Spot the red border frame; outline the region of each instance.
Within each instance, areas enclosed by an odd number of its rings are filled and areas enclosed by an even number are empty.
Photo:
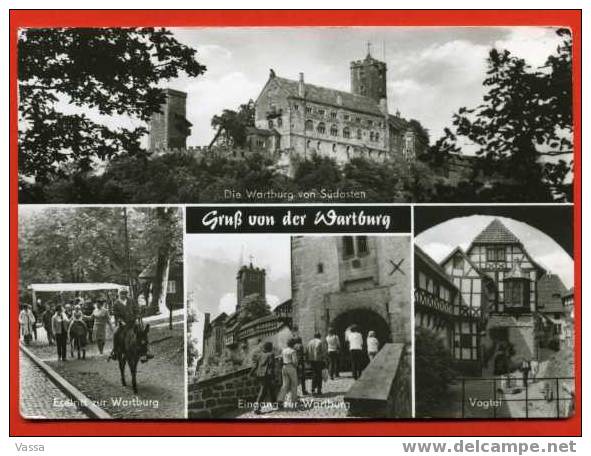
[[[333,10],[263,10],[200,11],[174,10],[11,10],[10,15],[10,270],[10,368],[9,374],[10,412],[10,436],[174,436],[215,435],[258,436],[262,435],[293,436],[305,435],[398,436],[580,436],[582,430],[581,407],[581,307],[582,257],[581,242],[581,42],[582,10],[389,10],[385,11]],[[66,428],[63,421],[38,422],[23,419],[19,412],[19,350],[17,341],[18,323],[15,314],[18,309],[18,247],[17,82],[17,31],[19,27],[138,26],[156,26],[436,26],[508,26],[527,25],[569,27],[573,33],[573,98],[575,162],[574,204],[576,349],[576,413],[572,418],[561,420],[530,420],[368,421],[343,422],[327,421],[257,421],[132,421],[122,422],[68,421]]]

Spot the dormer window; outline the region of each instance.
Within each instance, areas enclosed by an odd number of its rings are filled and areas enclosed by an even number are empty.
[[[486,262],[506,262],[506,248],[503,246],[495,246],[491,247],[486,247]]]
[[[330,115],[331,119],[336,119],[337,117],[337,112],[335,111],[331,111]]]
[[[311,106],[307,106],[306,109],[306,113],[311,114],[312,112],[313,111]]]

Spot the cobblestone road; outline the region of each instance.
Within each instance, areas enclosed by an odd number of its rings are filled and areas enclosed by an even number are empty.
[[[169,330],[166,325],[153,325],[150,330],[151,351],[156,356],[146,364],[139,364],[137,377],[139,391],[137,395],[132,392],[130,371],[126,366],[127,387],[122,386],[117,362],[113,361],[107,362],[107,356],[111,349],[111,340],[108,341],[103,355],[99,354],[95,344],[89,344],[87,348],[86,359],[80,360],[70,357],[69,346],[67,361],[56,361],[56,346],[47,346],[44,330],[40,329],[38,340],[32,342],[29,348],[59,374],[76,387],[97,405],[115,418],[134,419],[165,418],[185,418],[184,357],[183,324],[175,324],[173,331]]]
[[[242,413],[233,414],[232,417],[243,419],[334,419],[338,419],[349,418],[347,405],[344,400],[344,395],[351,387],[354,381],[349,373],[343,373],[340,378],[329,380],[323,384],[323,394],[319,395],[315,394],[306,396],[301,396],[301,388],[298,386],[298,393],[300,396],[300,405],[295,409],[285,409],[273,411],[268,407],[263,408],[263,414],[257,415],[251,409]],[[306,385],[310,385],[309,379]]]
[[[52,383],[46,376],[44,372],[31,361],[32,360],[20,351],[20,408],[22,416],[29,419],[37,419],[41,418],[52,419],[58,418],[67,419],[84,419],[88,417],[73,405],[62,407],[58,405],[63,404],[67,404],[68,397]]]

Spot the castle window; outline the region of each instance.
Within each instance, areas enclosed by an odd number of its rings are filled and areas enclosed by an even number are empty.
[[[306,144],[306,148],[309,149],[311,146],[311,142],[309,139]]]
[[[321,150],[321,141],[318,141],[317,144],[317,151],[320,152]]]
[[[319,109],[318,108],[317,113],[322,116],[325,114],[325,110],[323,109]]]
[[[368,120],[367,123],[367,124],[369,127],[373,127],[373,122],[372,120]]]
[[[337,126],[333,124],[331,127],[330,132],[331,136],[338,136],[338,130]]]
[[[355,120],[356,123],[361,123],[361,119],[358,117],[356,117]]]
[[[312,112],[312,108],[311,106],[307,106],[306,109],[306,113],[311,114]]]
[[[354,244],[353,237],[349,236],[345,236],[344,238],[343,236],[343,254],[344,258],[350,257],[354,255]]]
[[[167,294],[175,294],[177,290],[176,283],[176,281],[174,280],[169,280],[167,283]]]
[[[312,131],[313,129],[313,124],[312,120],[307,120],[305,123],[305,130],[308,131]]]
[[[295,111],[299,111],[299,104],[295,104],[294,103],[293,108]]]
[[[277,119],[277,125],[278,127],[282,127],[282,118],[280,117],[278,118]]]
[[[358,255],[365,255],[369,253],[368,245],[367,236],[357,236],[357,245]]]
[[[349,137],[350,139],[350,129],[347,127],[346,126],[343,130],[343,137],[348,139]]]
[[[350,158],[350,146],[347,146],[346,151],[347,158]]]
[[[374,133],[372,130],[370,133],[370,141],[372,141],[373,143],[374,139]]]
[[[337,112],[335,111],[331,111],[330,115],[331,119],[336,119],[337,117]]]
[[[324,123],[322,122],[320,122],[317,127],[317,132],[321,134],[325,134],[326,132],[326,128]]]
[[[318,263],[317,266],[317,272],[318,274],[322,274],[324,272],[324,268],[323,263]]]
[[[273,120],[269,120],[268,122],[268,126],[269,128],[273,128],[274,125]]]
[[[362,133],[361,129],[357,129],[357,139],[362,139]]]
[[[332,148],[333,153],[336,153],[336,144],[334,144],[333,143]]]
[[[379,141],[379,132],[375,132],[374,137],[374,138],[376,142]]]
[[[347,121],[351,120],[350,119],[350,116],[347,114],[344,115],[344,120]]]

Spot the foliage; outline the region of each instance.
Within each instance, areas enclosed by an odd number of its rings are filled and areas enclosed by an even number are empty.
[[[47,182],[57,175],[65,175],[68,163],[74,165],[76,172],[88,172],[96,160],[105,160],[124,152],[130,155],[142,154],[141,137],[147,132],[144,126],[112,128],[93,119],[86,112],[93,111],[99,116],[127,116],[141,122],[147,122],[152,114],[159,111],[165,95],[158,86],[161,82],[175,78],[183,72],[191,76],[201,75],[207,69],[195,60],[196,51],[180,43],[166,29],[142,28],[68,28],[34,29],[21,30],[18,41],[19,135],[19,172],[21,178],[33,178],[38,182]],[[62,109],[66,102],[69,106],[67,110]]]
[[[450,354],[437,334],[425,328],[415,328],[415,367],[416,413],[418,417],[427,416],[441,406],[449,387],[455,379],[456,374],[452,366],[453,361]]]
[[[474,108],[461,108],[453,117],[454,132],[447,128],[444,135],[430,150],[428,160],[437,165],[442,163],[450,152],[458,152],[466,142],[473,145],[477,156],[481,157],[476,163],[472,180],[483,177],[495,183],[491,189],[485,189],[485,195],[476,195],[479,200],[495,201],[486,197],[492,191],[500,191],[501,195],[495,196],[502,201],[518,200],[537,201],[567,200],[572,198],[570,184],[567,179],[572,169],[572,160],[568,165],[562,157],[572,155],[572,37],[568,30],[560,29],[556,32],[563,40],[555,54],[548,57],[545,65],[534,69],[524,60],[514,56],[507,50],[492,49],[487,60],[488,68],[483,84],[487,91],[481,104]]]
[[[143,269],[153,262],[163,245],[167,245],[175,257],[181,256],[182,231],[180,213],[175,207],[169,224],[165,227],[155,215],[153,208],[127,209],[127,223],[130,257],[129,267],[125,248],[124,209],[99,207],[87,208],[31,208],[19,212],[19,276],[21,293],[25,294],[27,285],[37,282],[112,282],[128,284],[128,270],[131,275],[132,283],[137,283],[137,278]]]
[[[216,115],[212,118],[211,125],[217,131],[211,144],[221,141],[225,145],[236,147],[244,147],[246,143],[246,128],[255,124],[255,105],[252,99],[245,104],[240,105],[237,111],[228,109],[224,109],[220,115]]]
[[[265,316],[270,314],[271,312],[270,308],[263,297],[256,296],[250,299],[247,297],[241,304],[239,317],[239,321],[241,325],[243,325],[249,322]]]

